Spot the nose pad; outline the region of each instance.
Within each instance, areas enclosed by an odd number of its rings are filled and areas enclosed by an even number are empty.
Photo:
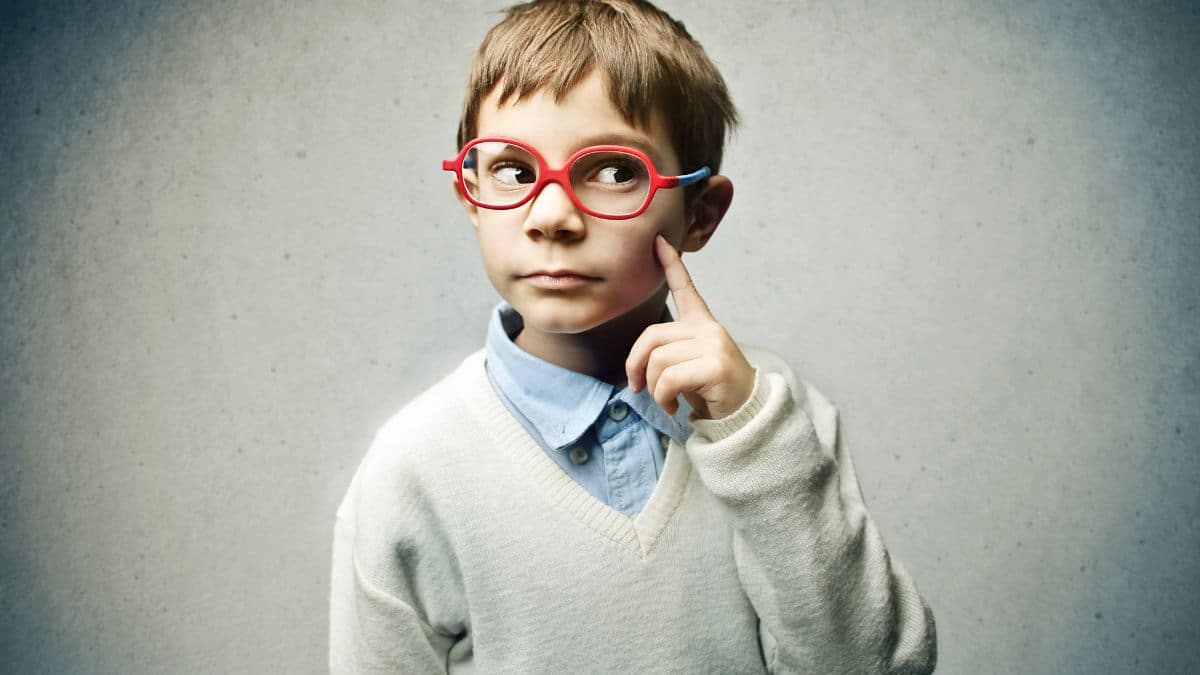
[[[554,181],[545,185],[539,194],[533,198],[525,225],[526,233],[532,235],[535,231],[551,238],[568,237],[577,237],[585,230],[582,215],[564,188]]]

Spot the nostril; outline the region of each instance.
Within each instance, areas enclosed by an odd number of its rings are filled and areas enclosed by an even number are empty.
[[[585,225],[583,216],[574,203],[564,191],[557,195],[544,191],[534,199],[526,216],[525,229],[530,237],[544,236],[553,239],[575,239],[583,236]]]

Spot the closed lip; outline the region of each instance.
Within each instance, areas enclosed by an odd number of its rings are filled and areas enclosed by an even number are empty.
[[[542,276],[548,276],[557,278],[566,277],[577,277],[587,279],[598,279],[595,277],[571,270],[567,269],[559,270],[541,270],[532,272],[521,276],[524,278]]]

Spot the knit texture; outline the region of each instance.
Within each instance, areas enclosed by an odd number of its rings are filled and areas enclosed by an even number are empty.
[[[334,532],[330,621],[330,668],[333,673],[561,673],[565,672],[684,673],[929,673],[937,659],[933,614],[902,565],[890,557],[864,505],[851,459],[839,438],[836,409],[813,388],[797,378],[783,360],[768,351],[740,345],[756,371],[754,392],[741,408],[720,421],[690,417],[694,432],[683,447],[672,440],[660,480],[645,508],[631,519],[598,501],[551,460],[508,411],[486,379],[482,349],[387,421],[377,434],[338,511]]]

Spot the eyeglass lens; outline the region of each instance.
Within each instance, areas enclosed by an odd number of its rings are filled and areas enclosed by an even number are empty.
[[[571,188],[579,202],[592,211],[607,215],[626,215],[637,211],[644,203],[650,188],[650,171],[644,162],[635,155],[617,151],[594,151],[582,155],[571,164],[569,171]],[[524,199],[536,185],[541,167],[534,156],[527,149],[501,142],[484,141],[471,146],[463,161],[462,172],[468,193],[477,202],[490,207],[508,207]]]

